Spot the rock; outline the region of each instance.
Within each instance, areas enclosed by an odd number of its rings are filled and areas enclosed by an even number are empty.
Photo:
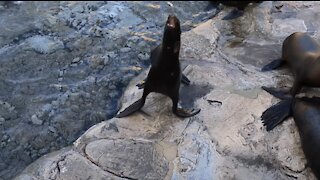
[[[77,63],[81,60],[80,59],[78,56],[76,59],[75,57],[72,61],[72,63]]]
[[[6,121],[5,120],[4,118],[0,116],[0,124],[1,124]]]
[[[113,118],[95,125],[88,130],[79,138],[75,141],[71,149],[63,152],[50,153],[47,158],[43,157],[23,171],[22,176],[27,176],[43,179],[48,178],[48,172],[56,172],[53,179],[57,179],[59,173],[51,169],[60,169],[60,173],[65,177],[76,174],[82,177],[87,177],[93,172],[89,172],[84,168],[99,167],[94,176],[100,176],[104,173],[109,173],[108,178],[147,179],[198,179],[202,177],[210,179],[271,179],[280,180],[294,177],[298,179],[315,179],[310,169],[305,170],[306,161],[301,148],[299,136],[293,120],[289,119],[270,132],[266,131],[260,119],[262,112],[277,101],[273,96],[261,90],[261,85],[276,85],[274,77],[283,78],[276,72],[262,73],[257,64],[242,60],[251,57],[262,57],[259,50],[252,51],[252,44],[262,50],[276,43],[276,41],[257,38],[244,33],[242,37],[236,37],[236,45],[228,46],[232,37],[221,42],[218,37],[227,37],[227,31],[219,30],[217,22],[219,17],[214,18],[190,31],[182,34],[183,42],[181,57],[187,58],[180,61],[187,66],[182,71],[193,83],[189,86],[181,85],[180,100],[181,105],[201,108],[201,113],[191,118],[178,118],[172,112],[170,98],[160,94],[152,93],[148,96],[145,105],[141,110],[125,118]],[[121,100],[121,111],[141,97],[143,91],[134,86],[145,78],[148,70],[144,70],[141,74],[132,80],[126,90]],[[290,29],[284,28],[278,35],[289,33]],[[110,99],[117,96],[110,91]],[[43,167],[39,172],[39,163]],[[249,40],[243,42],[241,38]],[[225,26],[231,25],[226,22]],[[219,105],[212,103],[216,101]],[[273,32],[269,32],[271,37]]]
[[[38,118],[36,114],[34,114],[33,116],[32,114],[31,121],[32,123],[36,125],[42,125],[43,121],[42,120]]]
[[[59,49],[63,49],[64,47],[63,42],[62,42],[59,40],[53,40],[53,38],[48,36],[42,36],[36,35],[38,36],[31,37],[27,39],[27,41],[30,47],[34,50],[39,53],[45,54],[49,54],[54,52]]]
[[[295,32],[306,32],[307,30],[304,20],[292,18],[289,18],[285,19],[275,19],[273,23],[272,24],[272,34],[275,36],[286,37]]]
[[[125,53],[130,51],[131,49],[132,48],[125,47],[123,48],[122,49],[121,47],[120,52]]]
[[[72,12],[79,13],[83,13],[84,12],[84,8],[82,4],[79,4],[75,6],[72,10]]]
[[[0,32],[0,64],[1,68],[0,89],[1,97],[12,106],[0,105],[0,114],[6,120],[0,127],[10,137],[6,140],[1,139],[0,168],[0,179],[11,179],[29,164],[32,163],[19,177],[37,179],[114,179],[137,178],[142,179],[146,176],[150,179],[198,179],[202,177],[210,179],[314,179],[312,172],[306,167],[297,132],[293,121],[289,119],[270,133],[266,132],[259,119],[262,112],[278,100],[259,89],[262,85],[273,86],[292,85],[292,75],[286,70],[261,73],[260,69],[263,65],[280,56],[282,38],[294,30],[306,30],[318,40],[320,24],[317,17],[320,3],[315,2],[263,2],[257,6],[248,6],[243,17],[230,21],[221,21],[222,17],[229,12],[230,8],[224,9],[215,17],[216,9],[205,11],[209,2],[174,2],[172,7],[165,2],[52,2],[38,2],[34,1],[2,9]],[[171,113],[171,102],[168,98],[151,94],[142,110],[127,118],[111,120],[121,104],[122,109],[138,99],[142,92],[134,85],[146,77],[146,67],[149,63],[150,50],[160,44],[165,19],[172,11],[180,18],[182,29],[181,64],[185,73],[192,82],[190,86],[181,86],[181,106],[200,107],[202,112],[195,117],[185,119],[177,118]],[[41,126],[26,122],[34,113],[38,119],[43,121]],[[49,152],[69,145],[78,139],[70,148],[48,154],[33,163],[32,161]],[[141,75],[131,82],[120,103],[120,97],[133,76],[141,71]],[[105,121],[93,127],[79,138],[83,131],[105,119]],[[88,82],[90,76],[96,78],[95,84]],[[283,5],[282,9],[274,10],[277,4]],[[77,57],[82,58],[78,62],[70,63]],[[52,108],[44,108],[46,104],[51,104]],[[211,19],[203,24],[201,19]],[[57,83],[57,78],[63,78],[63,81]],[[71,98],[73,92],[80,95]],[[64,73],[57,72],[64,69]]]
[[[140,53],[139,52],[138,57],[140,60],[145,60],[143,61],[148,60],[149,60],[150,56],[148,53]]]

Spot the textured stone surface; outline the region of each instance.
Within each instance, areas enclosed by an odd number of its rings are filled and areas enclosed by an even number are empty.
[[[185,24],[181,25],[185,32],[198,23],[204,21],[216,13],[216,9],[206,10],[209,2],[173,2],[173,8],[165,2],[118,2],[112,1],[80,2],[0,2],[0,147],[0,179],[10,179],[25,168],[29,164],[43,155],[69,145],[93,125],[113,117],[119,108],[119,100],[130,80],[148,67],[150,48],[156,45],[162,34],[165,21],[169,13],[174,11]]]
[[[287,120],[270,132],[266,131],[260,120],[261,113],[279,100],[261,90],[260,86],[292,86],[292,73],[285,69],[269,72],[261,72],[260,67],[281,55],[281,44],[285,37],[297,30],[307,32],[316,39],[319,39],[319,23],[314,21],[314,17],[319,16],[320,2],[274,2],[268,1],[255,6],[248,7],[244,16],[232,21],[224,21],[220,20],[232,9],[227,8],[215,17],[182,35],[181,59],[184,72],[192,82],[190,86],[181,85],[181,105],[186,106],[193,106],[202,109],[199,115],[190,118],[182,119],[176,117],[171,111],[171,100],[165,96],[154,93],[149,95],[142,110],[128,117],[119,119],[115,118],[94,125],[75,141],[71,148],[52,153],[39,159],[22,172],[16,179],[22,179],[26,177],[33,177],[39,179],[67,177],[88,177],[92,172],[87,172],[86,167],[93,169],[92,179],[108,176],[112,178],[139,179],[246,179],[280,180],[285,179],[313,180],[315,178],[307,164],[300,143],[298,132],[292,119]],[[144,79],[147,71],[143,71],[131,81],[121,100],[121,110],[141,97],[142,91],[134,85]],[[37,164],[41,164],[42,170],[38,170]],[[303,92],[308,93],[309,88]]]

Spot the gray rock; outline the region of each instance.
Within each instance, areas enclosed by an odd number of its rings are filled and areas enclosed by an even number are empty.
[[[40,36],[36,35],[38,36],[31,37],[27,39],[27,41],[29,44],[29,46],[37,52],[45,54],[49,54],[54,52],[59,49],[63,49],[64,47],[63,43],[61,41],[57,40],[53,40],[53,38],[48,36]]]
[[[255,63],[250,57],[265,57],[259,50],[265,51],[277,43],[276,38],[292,30],[284,28],[275,35],[270,31],[264,31],[269,33],[270,39],[258,38],[251,34],[241,33],[241,37],[227,37],[229,32],[218,29],[229,27],[231,22],[226,21],[219,25],[219,16],[202,24],[190,31],[183,33],[182,38],[183,44],[181,54],[182,64],[187,64],[183,71],[193,83],[189,86],[181,86],[180,101],[193,107],[201,108],[201,113],[191,118],[180,119],[173,114],[171,108],[172,103],[168,97],[155,93],[148,95],[144,108],[128,117],[119,119],[115,118],[95,125],[74,142],[72,149],[64,153],[57,153],[53,159],[45,158],[38,160],[36,164],[43,164],[51,161],[58,162],[59,169],[69,169],[66,164],[59,162],[66,153],[71,154],[67,162],[72,171],[65,171],[65,176],[80,175],[86,178],[90,173],[82,167],[91,166],[100,167],[95,174],[110,173],[109,178],[155,179],[260,179],[290,179],[294,177],[298,179],[315,179],[310,169],[305,169],[306,161],[300,145],[299,135],[292,119],[286,121],[270,132],[266,131],[261,122],[260,117],[263,111],[278,101],[267,93],[261,90],[261,85],[276,85],[275,76],[283,79],[287,76],[275,71],[267,73],[260,71],[259,64]],[[141,97],[143,90],[138,89],[135,85],[145,78],[148,70],[144,70],[140,75],[133,79],[127,88],[121,100],[122,104],[120,111],[134,102]],[[42,178],[47,177],[45,172],[50,172],[51,167],[43,165],[44,170],[40,171],[31,165],[20,175]],[[218,105],[210,103],[215,100],[222,103]],[[267,63],[270,59],[263,59],[260,63]],[[239,27],[237,34],[243,29]],[[245,32],[251,31],[247,28]]]
[[[121,47],[120,52],[125,53],[130,51],[131,49],[132,48],[125,47],[123,48],[122,49]]]
[[[176,118],[171,111],[171,101],[163,96],[151,95],[142,111],[123,119],[111,119],[93,127],[85,134],[64,154],[60,151],[54,155],[49,154],[29,166],[20,177],[39,179],[70,179],[74,178],[95,179],[116,179],[124,176],[143,177],[140,170],[145,170],[148,177],[158,179],[198,179],[203,176],[212,179],[304,179],[314,179],[311,171],[304,166],[305,160],[299,144],[299,138],[293,122],[289,120],[268,134],[264,129],[259,119],[262,112],[278,100],[261,91],[260,86],[279,86],[292,84],[292,76],[287,70],[261,73],[260,68],[271,60],[280,56],[282,40],[294,30],[306,31],[319,40],[318,30],[320,26],[317,17],[320,4],[316,2],[264,2],[255,7],[249,6],[242,17],[232,21],[220,20],[231,8],[224,8],[217,16],[213,16],[216,10],[204,11],[209,2],[172,2],[172,6],[164,2],[34,2],[3,9],[0,24],[0,63],[1,67],[0,90],[1,96],[10,106],[0,104],[0,114],[5,120],[0,127],[10,138],[1,141],[0,166],[0,179],[10,179],[37,158],[50,151],[57,150],[73,142],[90,126],[113,116],[120,104],[120,97],[128,83],[136,73],[142,71],[141,75],[132,81],[122,99],[122,109],[141,97],[142,90],[138,90],[135,85],[146,77],[146,66],[150,50],[160,43],[165,19],[173,12],[179,17],[182,27],[181,63],[185,73],[192,82],[191,86],[181,86],[181,105],[200,107],[203,111],[195,117],[187,119]],[[119,149],[128,146],[128,163],[118,160],[117,164],[109,161],[108,152],[115,158],[120,159],[123,155]],[[34,114],[43,121],[41,126],[26,122]],[[126,53],[119,52],[124,46],[132,49]],[[96,79],[95,84],[88,82],[88,76]],[[283,4],[281,12],[274,7]],[[78,57],[82,59],[76,63],[71,61]],[[204,23],[201,21],[211,16],[210,20]],[[223,103],[212,103],[215,99]],[[52,104],[51,108],[46,108],[46,104]],[[74,98],[71,93],[78,93]],[[145,158],[140,158],[143,151]],[[110,146],[104,147],[107,142]]]
[[[42,125],[43,121],[42,120],[38,118],[36,114],[34,114],[33,116],[32,114],[31,121],[32,123],[36,125]]]

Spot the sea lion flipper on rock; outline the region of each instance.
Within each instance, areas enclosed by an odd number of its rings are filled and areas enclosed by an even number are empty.
[[[262,72],[269,71],[276,69],[282,66],[285,62],[285,61],[281,59],[278,59],[274,60],[270,63],[264,66],[261,70]]]
[[[171,96],[171,97],[173,104],[172,109],[173,113],[177,115],[179,117],[180,117],[184,118],[193,116],[197,114],[202,110],[200,109],[194,109],[194,108],[192,109],[178,108],[178,102],[179,92],[178,95]]]
[[[270,87],[262,86],[263,91],[264,90],[275,97],[284,100],[282,99],[287,99],[291,98],[291,96],[289,90],[283,90]]]
[[[132,104],[124,110],[117,115],[116,116],[117,118],[121,118],[129,115],[139,110],[143,107],[145,100],[142,98],[138,100]]]
[[[182,72],[182,75],[181,82],[185,84],[186,85],[190,85],[190,81]]]
[[[173,112],[179,117],[180,117],[184,118],[193,116],[197,114],[202,110],[200,109],[196,109],[192,108],[194,109],[189,109],[177,108],[176,112]]]
[[[273,129],[279,124],[292,115],[291,109],[292,99],[293,98],[289,99],[288,99],[281,101],[275,105],[272,106],[262,113],[261,119],[264,125],[265,126],[266,126],[267,131],[269,131]]]
[[[269,108],[262,114],[261,119],[267,127],[267,131],[271,130],[286,119],[292,115],[299,132],[301,142],[301,146],[307,160],[308,165],[311,169],[318,179],[320,179],[320,123],[320,97],[315,97],[309,98],[305,97],[299,98],[295,97],[291,99],[284,100],[273,106]]]

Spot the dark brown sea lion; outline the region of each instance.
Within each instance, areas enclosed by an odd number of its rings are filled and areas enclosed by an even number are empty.
[[[283,121],[292,115],[296,125],[299,131],[300,136],[303,150],[309,165],[314,173],[319,180],[320,178],[320,98],[318,97],[308,98],[304,97],[302,98],[295,98],[283,100],[277,104],[269,108],[262,114],[261,118],[265,126],[267,126],[267,131],[271,130]]]
[[[241,16],[243,16],[245,8],[251,3],[259,3],[263,1],[209,1],[216,6],[220,3],[226,6],[236,7],[231,12],[221,19],[226,20],[230,20],[235,19]]]
[[[308,34],[299,32],[295,32],[286,38],[283,43],[282,50],[282,59],[275,60],[270,63],[262,68],[262,71],[266,71],[278,68],[283,64],[286,63],[289,65],[295,77],[294,82],[289,94],[289,92],[273,89],[275,88],[261,87],[265,90],[276,97],[281,99],[288,98],[294,96],[301,90],[302,86],[316,87],[320,87],[320,46],[318,42],[311,38]]]
[[[179,94],[180,83],[182,79],[182,76],[179,58],[181,39],[180,37],[181,35],[180,23],[177,17],[172,15],[169,15],[165,26],[162,44],[156,47],[151,53],[151,67],[148,74],[147,78],[143,86],[144,88],[142,98],[137,101],[128,107],[117,115],[118,118],[127,116],[137,111],[142,108],[145,103],[146,98],[148,94],[152,92],[161,93],[168,96],[172,99],[173,104],[172,109],[173,113],[180,117],[188,117],[193,116],[199,113],[201,109],[195,109],[189,110],[178,108]],[[186,81],[190,82],[187,78]]]

